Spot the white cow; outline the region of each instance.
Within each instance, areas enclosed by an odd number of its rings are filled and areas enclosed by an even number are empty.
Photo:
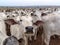
[[[34,13],[33,14],[32,16],[35,23],[37,20],[38,20],[44,23],[43,25],[44,31],[43,35],[43,39],[46,44],[47,45],[49,45],[50,39],[51,36],[55,34],[58,35],[60,35],[59,31],[60,27],[59,28],[60,22],[60,16],[59,15],[55,15],[59,13],[54,14],[56,13],[48,14],[46,15],[48,16],[44,15],[42,17],[41,12],[38,11]],[[37,19],[37,17],[38,17],[38,18]],[[58,31],[57,32],[57,30],[58,30]]]
[[[14,36],[7,36],[6,31],[5,21],[3,21],[7,19],[7,15],[3,14],[5,13],[0,13],[0,45],[19,45],[18,41],[17,40]],[[10,39],[11,39],[11,40],[10,41]]]
[[[50,39],[51,36],[55,34],[58,35],[60,35],[60,30],[59,32],[60,28],[60,15],[57,15],[53,13],[52,14],[44,15],[45,16],[39,15],[36,16],[40,16],[40,21],[45,23],[43,23],[43,27],[44,31],[42,37],[43,35],[43,39],[46,44],[47,45],[49,45]]]
[[[58,35],[60,35],[60,30],[59,32],[60,28],[60,15],[55,15],[49,14],[51,15],[43,16],[42,15],[42,20],[40,21],[44,22],[43,27],[44,30],[43,35],[43,39],[46,44],[47,45],[49,45],[50,39],[51,36],[55,34]]]
[[[32,17],[30,16],[23,16],[19,18],[17,16],[17,19],[21,19],[16,21],[20,23],[18,24],[11,25],[11,29],[10,27],[11,31],[11,34],[17,38],[18,40],[22,38],[23,39],[24,39],[26,43],[24,44],[27,45],[27,38],[24,36],[27,31],[25,30],[33,30],[33,28]]]

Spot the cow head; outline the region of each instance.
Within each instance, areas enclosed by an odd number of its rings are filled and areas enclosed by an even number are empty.
[[[15,12],[17,13],[12,13],[11,17],[12,17],[13,20],[18,21],[20,17],[19,13]]]
[[[20,20],[20,24],[22,24],[23,25],[25,30],[27,30],[24,32],[28,31],[27,32],[34,30],[33,29],[32,17],[30,16],[22,16]]]
[[[19,19],[16,17],[19,17],[19,14],[17,13],[13,13],[11,12],[10,14],[6,14],[7,16],[7,20],[4,21],[10,25],[14,24],[18,23],[16,21]]]
[[[26,30],[33,30],[33,28],[32,17],[27,15],[27,12],[26,15],[22,16],[19,17],[21,18],[17,17],[18,20],[17,21],[22,27],[23,25],[22,29],[23,27],[26,33]]]
[[[34,10],[32,14],[31,12],[32,19],[33,17],[33,22],[35,22],[39,20],[41,20],[41,12],[40,12],[36,10],[35,12]]]
[[[10,36],[4,40],[2,45],[19,45],[19,43],[16,37],[12,36]]]
[[[40,25],[39,26],[42,24],[44,24],[44,22],[48,20],[48,15],[47,17],[48,14],[40,11],[38,10],[37,10],[32,13],[31,14],[31,15],[33,19],[33,24],[38,25],[36,26]]]

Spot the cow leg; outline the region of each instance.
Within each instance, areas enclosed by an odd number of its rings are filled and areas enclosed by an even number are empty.
[[[35,30],[34,40],[38,39],[37,38],[37,30]]]
[[[42,35],[42,45],[44,45],[44,43],[47,45],[49,45],[50,39],[50,35],[46,35],[44,32]]]
[[[44,45],[44,39],[45,37],[43,32],[42,37],[42,45]]]
[[[25,44],[23,45],[28,45],[28,38],[29,37],[25,36],[24,37]]]
[[[29,36],[30,40],[32,40],[31,35],[30,38]]]
[[[36,37],[38,36],[35,34],[34,39],[34,40],[38,39]]]
[[[46,35],[45,40],[44,38],[44,42],[47,44],[45,45],[49,45],[50,39],[50,35]]]

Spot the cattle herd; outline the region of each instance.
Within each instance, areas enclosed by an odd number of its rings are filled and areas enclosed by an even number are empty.
[[[60,35],[60,8],[24,8],[20,9],[14,9],[16,10],[8,9],[0,11],[0,45],[20,45],[20,44],[19,40],[20,42],[22,38],[23,42],[22,40],[22,45],[28,45],[28,38],[31,42],[33,40],[32,37],[33,35],[35,41],[37,38],[37,34],[40,29],[38,30],[36,30],[40,27],[43,27],[43,31],[42,36],[41,35],[43,42],[42,40],[42,44],[44,41],[46,45],[49,45],[50,39],[51,36],[54,35]]]

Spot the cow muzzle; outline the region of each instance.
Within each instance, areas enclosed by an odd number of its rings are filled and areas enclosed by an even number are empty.
[[[26,28],[25,26],[26,32],[27,33],[33,33],[33,27],[31,26],[27,26]]]

